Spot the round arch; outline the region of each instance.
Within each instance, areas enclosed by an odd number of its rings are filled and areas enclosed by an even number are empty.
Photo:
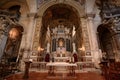
[[[42,18],[43,20],[42,16],[43,18],[45,11],[46,13],[46,10],[52,6],[59,4],[63,4],[71,7],[74,11],[72,12],[75,12],[77,15],[79,19],[78,22],[81,23],[80,19],[81,17],[85,17],[86,15],[84,9],[83,5],[82,7],[81,4],[75,1],[66,1],[62,2],[58,1],[46,1],[42,3],[41,3],[38,10],[37,14],[36,18],[37,17],[36,25],[35,29],[36,27],[35,31],[34,35],[35,35],[39,34],[38,36],[34,36],[33,44],[32,49],[36,51],[37,49],[38,46],[39,48],[40,42],[39,44],[40,39],[39,41],[40,36],[39,32],[40,34],[41,31],[42,26],[43,28]],[[41,34],[43,34],[42,32]]]
[[[78,13],[79,17],[84,17],[85,16],[85,12],[83,6],[82,6],[75,1],[66,1],[62,3],[63,4],[65,4],[73,7]],[[42,17],[44,13],[49,7],[54,5],[57,4],[61,4],[59,1],[48,1],[42,4],[41,5],[38,11],[38,16]]]
[[[115,59],[115,55],[116,55],[115,51],[116,49],[116,45],[115,40],[113,36],[114,36],[115,32],[110,26],[111,25],[106,24],[108,25],[100,24],[102,25],[99,25],[97,29],[98,32],[99,44],[100,42],[99,46],[102,51],[103,55],[102,53],[103,57],[103,59],[106,58],[107,60],[111,59],[109,60],[114,59]]]
[[[14,1],[7,1],[9,2],[5,2],[4,5],[1,6],[2,9],[7,9],[11,7],[12,6],[16,5],[20,5],[21,7],[20,11],[22,15],[23,14],[27,14],[25,13],[29,12],[29,9],[26,3],[27,2]]]

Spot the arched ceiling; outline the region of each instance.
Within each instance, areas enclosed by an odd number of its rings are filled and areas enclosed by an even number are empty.
[[[96,0],[96,4],[99,6],[102,6],[102,3],[106,1],[109,3],[113,4],[117,6],[120,6],[120,0]]]
[[[23,14],[27,12],[28,10],[29,12],[29,10],[26,0],[0,0],[0,8],[1,10],[5,10],[13,6],[18,5],[21,7],[20,12]]]
[[[53,5],[48,8],[47,9],[44,13],[42,17],[42,21],[41,34],[40,43],[44,43],[45,39],[44,35],[45,37],[47,30],[48,25],[49,27],[49,28],[52,32],[52,28],[54,28],[58,26],[59,25],[65,25],[63,26],[69,28],[71,33],[72,33],[73,27],[74,26],[77,31],[79,26],[80,28],[80,17],[77,10],[71,6],[66,4],[60,3],[58,4]],[[81,34],[80,32],[82,31],[78,31],[75,33],[79,32]],[[42,44],[41,46],[43,46]]]
[[[79,16],[76,14],[78,14],[76,10],[72,7],[68,5],[62,4],[58,4],[54,5],[48,8],[45,12],[43,16],[43,21],[42,19],[43,25],[44,27],[48,27],[49,24],[50,28],[56,27],[58,24],[62,24],[67,27],[71,27],[71,29],[73,25],[77,27],[79,26]]]
[[[26,0],[1,0],[0,3],[0,9],[4,9],[8,8],[8,6],[16,5],[13,3],[15,2],[19,2],[19,4],[22,3],[26,3]],[[11,4],[6,6],[6,4],[7,4],[9,3]]]

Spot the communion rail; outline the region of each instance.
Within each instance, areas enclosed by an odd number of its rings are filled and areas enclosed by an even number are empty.
[[[46,66],[47,62],[32,62],[30,68],[31,71],[47,71],[47,67]],[[92,62],[77,62],[77,66],[76,70],[81,71],[79,70],[87,69],[92,70],[94,67],[94,63]]]

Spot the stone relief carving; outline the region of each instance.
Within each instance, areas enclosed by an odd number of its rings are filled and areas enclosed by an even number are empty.
[[[33,43],[33,49],[32,47],[33,51],[37,51],[38,47],[40,43],[39,42],[40,35],[41,23],[40,25],[41,21],[41,18],[39,18],[36,20],[36,24],[34,36],[33,40],[34,38]]]
[[[81,19],[82,28],[83,36],[83,40],[85,45],[85,49],[88,50],[90,50],[90,45],[88,33],[87,29],[86,20],[87,19]]]
[[[4,18],[6,17],[0,17],[0,27],[1,25],[0,30],[0,41],[2,41],[2,40],[5,34],[6,36],[8,31],[9,26],[9,22]],[[0,42],[0,43],[1,43],[1,42]]]

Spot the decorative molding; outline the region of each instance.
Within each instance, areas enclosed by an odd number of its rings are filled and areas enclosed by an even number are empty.
[[[40,25],[41,21],[41,18],[39,18],[36,20],[36,24],[35,31],[33,41],[33,46],[32,50],[37,51],[38,47],[40,44],[39,42],[40,36],[41,24]]]
[[[20,16],[20,12],[13,13],[9,11],[5,10],[0,10],[0,17],[4,17],[10,21],[10,22],[14,23],[19,21]]]
[[[35,13],[31,13],[27,14],[27,17],[36,17],[37,14]]]
[[[85,16],[93,18],[95,17],[95,14],[91,13],[90,13]]]
[[[102,18],[103,19],[107,19],[115,17],[120,17],[120,6],[118,5],[117,4],[118,1],[116,0],[107,0],[103,1],[99,2],[101,1],[98,2],[97,0],[96,4],[98,4],[100,10],[101,10],[100,14]],[[120,2],[119,1],[119,3],[120,3]]]
[[[82,27],[83,39],[83,40],[85,47],[86,50],[90,50],[90,45],[88,32],[86,23],[86,19],[83,19],[82,17],[81,21]]]

